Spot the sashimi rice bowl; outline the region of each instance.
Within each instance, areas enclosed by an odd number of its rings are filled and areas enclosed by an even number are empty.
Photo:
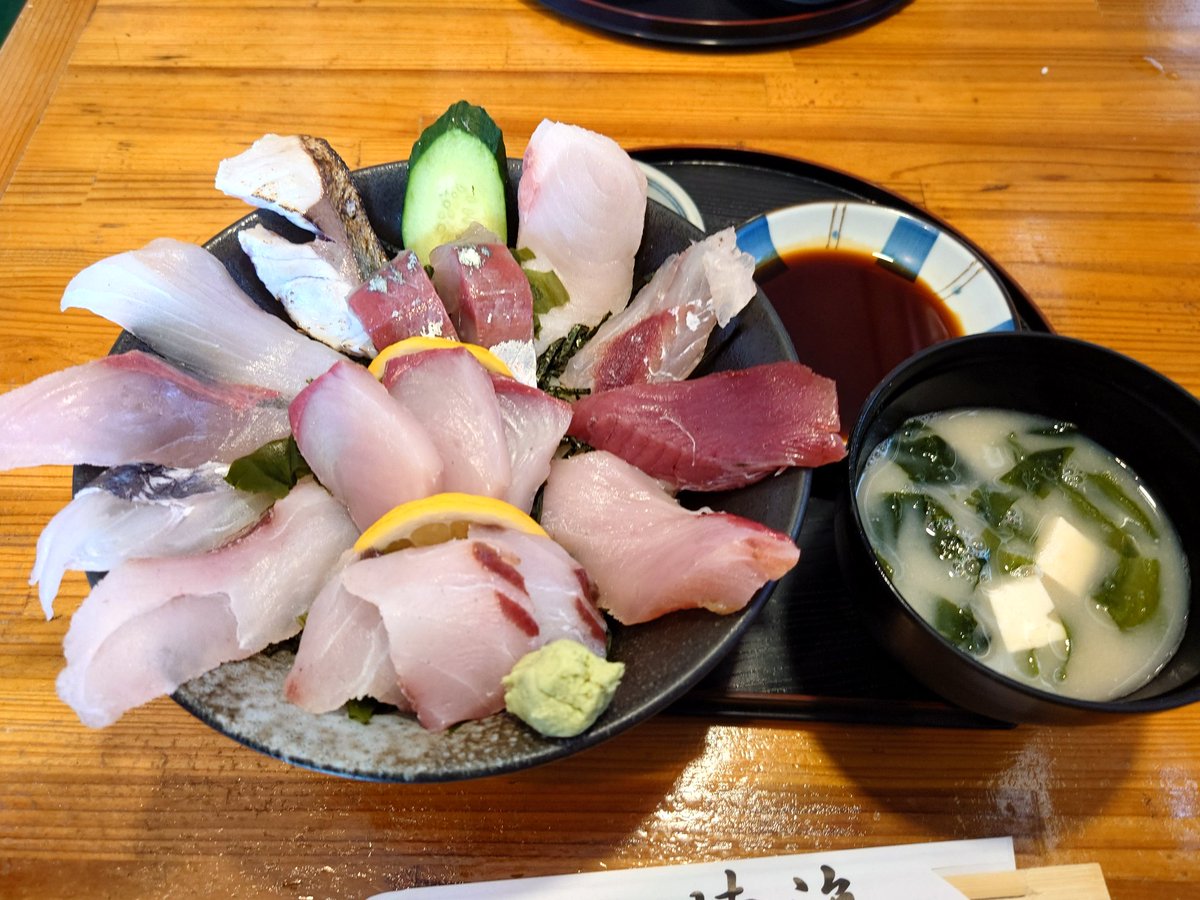
[[[460,101],[422,132],[407,159],[351,173],[326,141],[268,134],[219,165],[216,187],[258,208],[201,247],[164,238],[89,266],[66,287],[62,308],[87,308],[125,329],[108,357],[46,376],[0,397],[0,413],[15,426],[0,444],[0,468],[74,464],[75,497],[43,530],[32,577],[48,620],[65,570],[89,571],[92,590],[70,617],[57,693],[87,727],[101,728],[166,694],[221,733],[286,762],[354,778],[425,782],[494,774],[552,760],[599,742],[671,704],[731,649],[780,578],[795,565],[810,468],[844,457],[834,383],[800,363],[729,230],[708,236],[646,197],[645,174],[614,141],[578,126],[544,120],[520,160],[507,158],[501,131],[482,108]]]

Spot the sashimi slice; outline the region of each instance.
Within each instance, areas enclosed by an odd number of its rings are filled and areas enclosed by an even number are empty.
[[[74,709],[85,726],[104,727],[134,707],[175,690],[180,684],[229,660],[245,658],[300,630],[301,619],[341,555],[351,547],[358,533],[342,506],[311,479],[304,479],[280,501],[253,531],[210,553],[160,559],[135,559],[119,564],[93,589],[72,618],[63,646],[67,664],[56,680],[59,696]]]
[[[711,491],[731,489],[753,483],[790,466],[817,466],[842,459],[847,451],[841,437],[835,383],[799,363],[781,362],[718,373],[686,381],[631,385],[584,396],[575,402],[569,434],[597,449],[610,451],[675,489]]]
[[[651,477],[607,451],[596,451],[554,461],[544,492],[541,523],[548,533],[582,564],[599,588],[599,605],[624,624],[642,623],[679,609],[701,608],[725,615],[743,609],[761,586],[787,573],[797,563],[800,552],[790,537],[732,514],[691,511],[682,507]]]
[[[348,297],[360,281],[353,257],[344,246],[319,238],[303,243],[295,243],[259,225],[238,232],[239,244],[253,264],[256,274],[271,295],[278,299],[297,328],[338,351],[360,357],[374,357],[375,348],[363,324],[348,305]]]
[[[646,207],[647,185],[645,175],[623,149],[609,138],[577,126],[544,120],[532,134],[524,155],[522,175],[518,187],[519,230],[516,246],[535,254],[527,268],[557,273],[569,296],[569,302],[539,315],[540,329],[536,344],[539,353],[578,323],[594,326],[626,305],[631,294],[634,259],[641,241]]]
[[[199,373],[228,383],[253,384],[279,392],[288,400],[342,357],[336,350],[296,332],[288,323],[259,308],[241,289],[218,260],[201,247],[161,237],[143,248],[109,257],[84,269],[70,281],[62,299],[62,309],[85,308],[123,327],[164,356]]]
[[[275,392],[253,386],[204,383],[150,354],[134,350],[54,372],[0,396],[0,421],[6,422],[6,433],[0,437],[0,469],[45,465],[91,464],[105,467],[140,462],[191,468],[207,461],[229,462],[289,433],[286,409]]]
[[[240,154],[220,162],[215,183],[219,190],[256,206],[279,213],[298,226],[345,247],[353,256],[361,281],[386,264],[386,254],[366,215],[366,207],[352,181],[348,167],[327,141],[311,136],[266,134]]]
[[[607,625],[596,607],[597,589],[584,568],[562,547],[548,537],[526,533],[513,529],[490,526],[471,526],[467,537],[486,543],[500,552],[501,558],[519,572],[524,588],[531,601],[540,632],[534,644],[539,647],[558,639],[574,640],[601,657],[607,656]]]
[[[416,254],[406,249],[352,291],[347,304],[369,332],[376,352],[409,337],[420,336],[457,339],[458,335],[442,300]]]
[[[497,713],[503,706],[502,677],[534,646],[540,631],[530,599],[509,567],[502,564],[495,550],[481,541],[463,540],[396,552],[354,563],[341,574],[343,589],[376,605],[389,638],[390,654],[401,687],[424,727],[438,732],[456,723]]]
[[[382,617],[375,605],[347,591],[343,586],[339,571],[330,578],[311,606],[293,666],[284,682],[284,696],[290,702],[316,715],[337,709],[350,700],[371,698],[407,709],[408,703],[401,690],[390,656],[390,646]]]
[[[457,242],[434,248],[430,254],[434,287],[441,297],[461,339],[488,348],[506,363],[520,382],[536,384],[536,354],[534,349],[533,299],[529,281],[509,249],[501,243],[477,242]]]
[[[341,361],[298,395],[289,408],[291,427],[301,453],[321,483],[348,508],[355,524],[364,529],[397,504],[434,494],[442,488],[443,466],[440,454],[424,428],[409,410],[390,396],[387,390],[363,366]]]
[[[133,557],[158,557],[197,553],[215,549],[253,526],[272,503],[271,496],[238,491],[223,478],[229,467],[213,463],[186,469],[137,464],[108,469],[78,492],[72,501],[50,520],[39,536],[30,584],[38,584],[40,601],[48,620],[52,617],[54,602],[65,570],[104,572]]]
[[[602,325],[584,347],[570,360],[559,379],[562,386],[596,392],[624,385],[682,380],[692,373],[703,356],[710,335],[715,326],[724,327],[756,294],[754,257],[738,249],[732,227],[711,236],[666,260],[628,306]]]
[[[443,490],[501,498],[507,495],[512,480],[512,471],[500,409],[489,374],[466,349],[453,347],[409,354],[390,361],[383,375],[383,382],[389,392],[411,412],[429,435],[444,464]]]
[[[502,419],[511,465],[511,483],[503,499],[526,512],[530,511],[537,491],[549,475],[550,464],[572,420],[571,405],[540,390],[503,376],[492,374],[492,382]]]

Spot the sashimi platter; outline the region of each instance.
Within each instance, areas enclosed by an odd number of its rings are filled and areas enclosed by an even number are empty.
[[[523,159],[508,159],[500,126],[481,107],[459,101],[416,137],[407,159],[351,173],[330,143],[312,136],[267,134],[216,166],[215,188],[256,208],[202,247],[165,237],[88,266],[66,285],[61,308],[90,310],[124,329],[109,356],[45,376],[0,397],[0,468],[74,465],[75,496],[43,529],[31,577],[47,620],[70,612],[56,693],[86,727],[103,729],[138,707],[168,696],[224,735],[289,763],[348,777],[393,781],[451,780],[518,770],[590,747],[664,708],[688,690],[735,644],[778,580],[794,567],[811,469],[843,458],[835,383],[801,363],[754,277],[754,259],[739,249],[731,229],[707,235],[647,197],[646,173],[612,139],[573,124],[544,120],[529,137]],[[73,612],[54,608],[66,571],[87,572],[92,589]]]

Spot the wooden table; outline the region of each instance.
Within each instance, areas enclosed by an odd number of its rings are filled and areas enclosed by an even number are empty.
[[[1120,349],[1200,393],[1200,9],[1188,0],[919,0],[869,28],[812,45],[727,54],[637,44],[570,24],[530,0],[236,0],[32,0],[0,54],[0,390],[105,354],[118,328],[88,314],[57,312],[63,285],[84,265],[164,235],[200,243],[245,211],[211,186],[216,164],[267,131],[322,134],[356,167],[404,157],[421,127],[461,96],[487,105],[516,155],[543,116],[575,122],[611,135],[628,148],[683,144],[748,148],[792,155],[843,169],[907,195],[976,240],[1031,294],[1057,330]],[[98,732],[86,730],[53,694],[67,615],[46,623],[27,580],[37,533],[69,496],[69,472],[38,468],[0,476],[0,894],[7,896],[358,896],[393,887],[958,838],[1013,835],[1021,867],[1099,862],[1114,898],[1180,898],[1200,892],[1200,707],[1092,727],[961,731],[660,716],[587,753],[530,772],[463,783],[417,786],[352,783],[293,769],[233,744],[163,699]],[[71,575],[58,602],[68,614],[86,593],[83,577]]]

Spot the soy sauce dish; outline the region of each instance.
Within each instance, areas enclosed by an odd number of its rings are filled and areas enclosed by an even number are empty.
[[[837,553],[862,619],[879,643],[931,690],[976,713],[1006,722],[1077,723],[1172,708],[1200,700],[1200,503],[1200,402],[1183,388],[1126,356],[1076,339],[1043,333],[1011,332],[951,338],[912,355],[890,372],[867,399],[849,437],[847,479],[836,517]]]
[[[953,337],[984,332],[1016,330],[1018,320],[1008,296],[989,264],[971,247],[931,221],[882,204],[845,201],[819,201],[786,207],[752,218],[737,228],[738,247],[755,258],[757,279],[787,329],[801,361],[837,382],[842,430],[847,434],[866,396],[894,366],[918,350]]]

